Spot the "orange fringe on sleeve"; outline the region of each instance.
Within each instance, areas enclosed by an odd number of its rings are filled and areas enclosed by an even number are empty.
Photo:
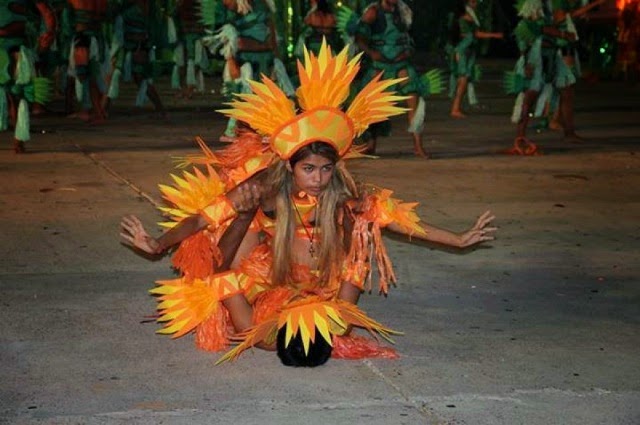
[[[347,258],[342,278],[364,290],[372,291],[372,275],[371,260],[375,258],[378,273],[380,293],[387,294],[389,284],[396,284],[396,277],[382,238],[381,229],[387,226],[391,223],[395,223],[403,228],[407,234],[425,234],[424,229],[419,225],[420,219],[414,211],[416,203],[406,203],[391,197],[392,191],[384,189],[373,188],[373,193],[364,195],[359,205],[351,205],[351,213],[354,221],[351,245]]]
[[[202,279],[214,273],[214,267],[222,263],[222,253],[212,239],[211,233],[205,230],[193,235],[181,242],[178,248],[173,255],[171,260],[174,267],[182,272],[187,277],[195,279]]]

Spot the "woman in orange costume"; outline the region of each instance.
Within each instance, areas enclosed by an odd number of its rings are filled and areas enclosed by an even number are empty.
[[[326,361],[328,354],[342,358],[395,357],[394,351],[348,333],[353,325],[387,337],[394,332],[368,317],[355,306],[362,291],[369,288],[371,260],[375,258],[380,278],[380,292],[385,292],[396,279],[381,238],[381,228],[452,246],[464,247],[493,239],[492,215],[486,211],[467,232],[455,233],[420,222],[411,205],[392,198],[389,190],[354,183],[342,159],[360,155],[351,149],[353,140],[371,124],[403,112],[395,103],[404,99],[384,90],[399,81],[374,79],[354,98],[346,112],[341,109],[349,93],[349,86],[359,69],[358,58],[348,61],[346,48],[337,57],[323,44],[318,56],[306,53],[306,66],[299,65],[301,87],[296,91],[301,113],[279,88],[265,76],[262,83],[251,82],[253,93],[239,96],[224,113],[248,124],[256,133],[244,133],[225,151],[213,153],[202,144],[205,156],[188,158],[191,163],[207,164],[207,173],[197,170],[175,178],[176,187],[160,187],[174,208],[163,209],[178,222],[158,239],[150,236],[135,216],[122,218],[122,241],[149,254],[158,254],[179,243],[172,262],[183,273],[179,279],[159,282],[152,292],[160,296],[160,322],[168,322],[161,332],[181,336],[194,330],[198,347],[218,351],[226,348],[230,339],[241,341],[219,361],[235,357],[250,346],[277,350],[284,365],[315,366]]]

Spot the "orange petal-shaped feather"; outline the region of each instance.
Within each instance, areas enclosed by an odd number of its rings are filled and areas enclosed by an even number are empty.
[[[298,70],[300,77],[300,86],[296,92],[299,104],[303,110],[309,110],[320,107],[339,107],[348,97],[351,84],[359,69],[360,54],[347,63],[348,53],[348,48],[344,48],[337,56],[333,56],[324,39],[317,57],[305,49],[305,66],[298,62]]]
[[[228,116],[244,122],[250,123],[251,127],[263,135],[270,135],[279,127],[286,122],[294,118],[296,113],[294,104],[274,82],[265,76],[262,76],[262,83],[254,81],[250,81],[249,83],[253,93],[241,94],[237,95],[237,99],[229,103],[230,109],[218,110],[222,113]]]
[[[171,175],[174,181],[174,186],[163,185],[159,185],[159,188],[162,193],[164,198],[173,206],[173,210],[169,210],[175,221],[179,221],[186,216],[195,214],[207,206],[225,191],[225,186],[218,174],[213,169],[210,165],[206,165],[206,175],[196,167],[193,168],[193,174],[184,170],[182,177]]]
[[[158,295],[159,303],[158,308],[160,315],[157,322],[167,322],[163,329],[156,331],[162,334],[171,334],[173,338],[178,338],[190,332],[214,313],[219,306],[218,302],[241,291],[238,285],[238,280],[234,273],[225,273],[202,279],[189,279],[185,277],[167,281],[157,281],[158,286],[148,292]]]
[[[190,283],[183,278],[168,281],[157,281],[158,287],[149,291],[153,294],[164,294],[159,297],[160,302],[159,309],[160,317],[158,322],[169,322],[157,333],[172,334],[172,338],[177,338],[191,331],[209,316],[218,306],[217,290],[208,285],[203,280],[197,279]]]
[[[356,133],[359,136],[371,124],[385,120],[392,116],[402,114],[408,109],[395,106],[398,101],[407,99],[407,97],[394,95],[394,92],[385,92],[386,89],[405,80],[405,78],[381,80],[382,73],[379,73],[358,93],[351,103],[346,113],[353,120]]]

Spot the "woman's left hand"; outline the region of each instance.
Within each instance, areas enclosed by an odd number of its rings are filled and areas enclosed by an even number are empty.
[[[495,239],[494,233],[497,229],[497,227],[488,227],[495,218],[495,216],[489,211],[485,211],[478,219],[473,227],[465,232],[459,235],[459,247],[462,248],[486,241],[490,241]]]

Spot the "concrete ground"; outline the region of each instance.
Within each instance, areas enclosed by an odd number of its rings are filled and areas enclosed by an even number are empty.
[[[490,78],[477,87],[482,104],[464,122],[447,118],[448,99],[438,95],[429,102],[425,144],[434,157],[426,162],[413,156],[402,118],[394,120],[395,135],[380,141],[380,159],[354,161],[349,165],[359,179],[392,188],[399,199],[420,201],[419,214],[432,224],[462,231],[488,207],[497,215],[498,237],[494,242],[462,252],[393,237],[386,238],[400,283],[386,299],[375,294],[362,297],[361,307],[373,317],[406,334],[395,339],[400,360],[333,361],[312,371],[283,367],[274,354],[252,349],[234,363],[213,366],[219,354],[195,350],[191,335],[177,340],[153,334],[159,327],[148,317],[155,313],[155,301],[147,292],[155,280],[172,277],[169,258],[150,262],[119,243],[118,224],[122,215],[134,212],[158,234],[153,224],[162,218],[153,205],[161,202],[156,183],[168,183],[175,157],[195,152],[194,135],[214,141],[225,123],[213,110],[221,104],[216,92],[187,101],[175,99],[161,86],[172,122],[159,122],[150,110],[133,110],[134,89],[116,104],[110,120],[104,125],[87,125],[55,114],[33,119],[34,135],[28,154],[17,156],[10,150],[9,133],[1,133],[0,188],[0,422],[15,424],[480,424],[640,424],[640,114],[639,89],[612,82],[578,86],[577,120],[584,144],[566,144],[555,131],[531,132],[546,154],[534,157],[514,157],[500,153],[511,144],[513,131],[508,119],[512,99],[500,94],[497,78]]]

